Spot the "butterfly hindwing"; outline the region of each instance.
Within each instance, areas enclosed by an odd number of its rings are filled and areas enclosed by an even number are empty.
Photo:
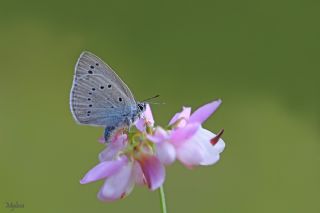
[[[100,74],[104,76],[115,84],[116,87],[125,94],[132,104],[135,104],[135,100],[130,90],[127,86],[120,78],[112,69],[110,66],[109,66],[103,61],[98,57],[91,53],[87,51],[84,51],[80,56],[76,65],[75,70],[75,78],[80,78],[85,75],[92,74],[90,73],[96,74]]]
[[[112,69],[99,58],[88,52],[84,52],[80,56],[76,65],[73,85],[70,96],[70,104],[71,110],[76,121],[81,124],[100,126],[116,126],[125,120],[125,118],[132,113],[132,110],[136,107],[136,103],[131,92],[128,88]]]

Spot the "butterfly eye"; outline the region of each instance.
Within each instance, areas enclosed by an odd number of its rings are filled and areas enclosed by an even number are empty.
[[[145,108],[141,105],[139,105],[140,112],[141,111],[145,110],[143,109]]]

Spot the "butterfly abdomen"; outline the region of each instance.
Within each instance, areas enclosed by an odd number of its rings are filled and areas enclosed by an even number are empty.
[[[112,135],[116,129],[116,127],[112,126],[108,126],[105,128],[104,135],[105,142],[108,142]]]

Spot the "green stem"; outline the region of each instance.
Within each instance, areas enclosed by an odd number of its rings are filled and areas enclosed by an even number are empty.
[[[163,185],[159,188],[160,201],[162,212],[163,213],[167,213],[166,203],[164,190]]]

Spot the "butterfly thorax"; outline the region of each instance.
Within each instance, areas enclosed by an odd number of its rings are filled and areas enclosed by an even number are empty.
[[[104,134],[104,138],[106,142],[110,141],[110,140],[113,136],[113,135],[119,131],[124,130],[129,128],[140,118],[141,118],[143,113],[146,109],[146,103],[144,102],[138,102],[135,108],[131,110],[131,115],[128,114],[124,115],[123,114],[124,120],[113,126],[106,126]]]

